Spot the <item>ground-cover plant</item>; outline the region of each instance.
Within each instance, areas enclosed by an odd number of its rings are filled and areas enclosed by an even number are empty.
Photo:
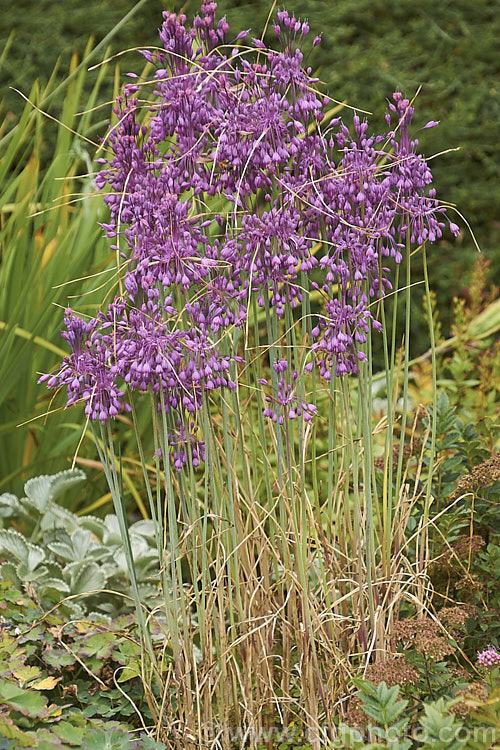
[[[364,679],[353,679],[352,684],[358,690],[347,699],[339,730],[333,744],[337,747],[448,748],[453,747],[488,748],[497,746],[500,726],[498,716],[500,706],[498,700],[500,654],[493,645],[475,652],[469,661],[465,652],[470,622],[481,616],[478,608],[469,604],[459,604],[454,606],[442,607],[436,615],[428,610],[425,614],[401,619],[392,631],[397,650],[365,668]]]
[[[436,197],[428,162],[418,152],[413,127],[414,103],[397,92],[388,107],[387,132],[374,136],[358,113],[339,119],[339,108],[317,90],[306,60],[320,38],[308,42],[308,25],[280,10],[274,25],[279,51],[270,50],[257,38],[247,47],[244,31],[232,39],[225,21],[215,19],[216,3],[205,3],[189,29],[185,17],[165,12],[160,48],[142,52],[156,72],[149,78],[133,77],[117,101],[116,118],[103,145],[97,182],[111,215],[104,225],[116,257],[115,299],[106,299],[96,316],[84,316],[67,308],[63,336],[71,350],[57,370],[42,377],[50,388],[67,388],[67,406],[82,403],[111,491],[128,565],[143,649],[156,687],[149,702],[159,737],[176,747],[257,746],[294,725],[314,750],[336,731],[340,703],[351,671],[390,652],[400,613],[427,611],[430,600],[428,573],[439,432],[434,333],[430,326],[434,408],[410,414],[409,382],[412,286],[423,283],[430,322],[433,308],[426,270],[427,246],[441,237],[445,227],[459,232]],[[153,522],[170,664],[165,668],[155,646],[141,596],[123,490],[123,415],[135,428],[144,481],[143,495]],[[386,402],[384,418],[373,423],[372,337],[382,337]],[[425,278],[413,279],[412,257],[421,252]],[[402,349],[395,334],[400,313],[405,323]],[[137,418],[144,403],[149,407],[149,426]],[[145,450],[145,434],[153,435],[154,451]],[[376,448],[383,448],[383,464],[376,465]],[[390,318],[385,303],[395,299]]]
[[[412,702],[401,697],[398,685],[387,686],[383,680],[376,685],[367,680],[357,679],[354,683],[358,689],[355,706],[351,708],[347,718],[353,723],[341,723],[338,736],[333,744],[337,747],[359,750],[363,748],[378,749],[407,750],[418,747],[427,750],[470,748],[483,749],[494,747],[498,737],[498,725],[495,714],[497,699],[493,693],[489,702],[486,689],[482,696],[474,695],[473,687],[458,698],[440,698],[434,701],[426,700],[414,707],[412,712],[407,711]],[[479,706],[490,709],[489,721],[484,720],[487,715],[476,710]]]
[[[24,747],[45,750],[66,750],[70,748],[124,750],[144,748],[159,749],[165,747],[147,737],[144,721],[151,722],[142,680],[141,648],[136,638],[133,618],[125,616],[108,621],[81,619],[70,621],[56,608],[47,614],[27,593],[6,582],[0,581],[0,627],[0,745],[7,750]]]
[[[94,612],[111,617],[127,611],[133,603],[128,591],[128,571],[116,515],[109,514],[103,519],[88,515],[77,516],[56,502],[63,493],[86,479],[81,470],[68,470],[52,476],[42,476],[29,480],[25,485],[25,496],[20,498],[8,493],[0,494],[0,518],[5,526],[0,531],[0,579],[13,582],[16,586],[29,588],[31,594],[45,610],[59,604],[60,611],[73,619]],[[156,550],[152,520],[141,520],[134,523],[129,530],[136,572],[143,602],[152,610],[159,587],[154,578]],[[64,603],[60,604],[62,594],[67,596]],[[7,518],[10,523],[6,529]]]

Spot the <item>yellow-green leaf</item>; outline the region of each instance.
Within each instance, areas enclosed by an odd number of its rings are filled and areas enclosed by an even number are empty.
[[[50,690],[54,688],[60,680],[60,676],[58,678],[51,676],[45,678],[34,684],[30,685],[30,688],[40,690]]]

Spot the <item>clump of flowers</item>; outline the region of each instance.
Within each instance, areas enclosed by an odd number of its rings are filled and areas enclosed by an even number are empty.
[[[268,380],[263,378],[258,381],[261,385],[270,387],[273,395],[266,395],[265,400],[267,404],[263,412],[263,415],[282,425],[286,419],[294,419],[301,415],[306,422],[310,421],[318,410],[314,404],[306,402],[297,395],[295,391],[295,386],[298,376],[298,371],[293,371],[291,377],[291,383],[287,382],[286,377],[288,369],[288,362],[284,358],[272,364],[277,377],[276,389],[272,389],[272,387]]]
[[[477,615],[477,609],[474,605],[466,603],[461,603],[461,604],[449,607],[444,607],[439,610],[438,615],[440,622],[444,624],[449,632],[455,636],[458,636],[459,631],[463,628],[469,619]]]
[[[441,559],[443,563],[456,563],[458,561],[466,562],[472,559],[481,549],[485,545],[485,541],[481,536],[476,534],[472,535],[464,534],[457,537],[453,542],[452,546],[448,546]]]
[[[487,668],[491,668],[497,665],[500,665],[500,654],[493,646],[489,646],[489,647],[478,654],[477,661],[480,666]]]
[[[407,660],[403,654],[396,656],[389,656],[384,661],[369,665],[366,670],[364,678],[377,685],[384,681],[388,688],[397,685],[404,685],[413,684],[419,681],[420,677],[419,673]]]
[[[466,687],[460,690],[455,694],[455,698],[460,698],[459,702],[450,707],[450,712],[463,718],[469,717],[477,708],[477,704],[487,703],[488,697],[488,688],[483,682],[476,682],[474,683],[468,683]]]
[[[330,100],[316,91],[311,68],[304,67],[305,53],[321,42],[319,37],[308,43],[309,26],[281,10],[273,27],[279,49],[269,49],[258,39],[245,46],[246,31],[231,38],[225,19],[216,20],[216,2],[204,2],[190,29],[183,14],[164,13],[160,36],[162,50],[142,53],[155,67],[153,92],[137,77],[125,87],[114,108],[119,122],[109,132],[96,183],[102,191],[111,216],[103,227],[120,259],[120,294],[94,318],[87,322],[68,309],[63,334],[72,350],[55,373],[42,377],[50,388],[66,386],[69,406],[83,399],[89,420],[105,422],[130,408],[132,394],[152,393],[158,411],[167,413],[173,445],[170,456],[178,469],[190,454],[196,462],[203,461],[203,446],[194,440],[196,416],[207,398],[236,387],[235,376],[240,358],[233,333],[245,325],[253,299],[279,325],[313,287],[320,293],[322,308],[308,328],[308,360],[324,380],[357,374],[372,330],[382,330],[372,304],[391,290],[391,269],[401,261],[405,246],[439,240],[447,223],[452,233],[459,233],[436,198],[431,171],[411,131],[414,107],[397,91],[389,105],[386,133],[370,134],[368,122],[355,113],[351,123],[336,118],[323,127]],[[269,362],[277,374],[266,402],[266,416],[278,423],[298,417],[306,421],[313,419],[317,407],[295,391],[298,362],[285,367],[277,349]]]
[[[396,624],[394,631],[394,635],[397,641],[401,642],[404,649],[414,647],[416,651],[432,661],[441,661],[445,656],[454,652],[455,647],[449,640],[443,632],[438,622],[427,617],[418,620],[408,619],[402,620]]]
[[[353,695],[348,700],[344,715],[344,721],[348,726],[363,729],[367,729],[369,724],[369,719],[363,708],[363,704],[361,700],[357,695]]]
[[[192,465],[196,467],[205,459],[205,443],[198,436],[198,430],[195,422],[188,423],[187,430],[182,423],[181,420],[177,420],[177,429],[169,433],[169,443],[171,450],[171,459],[175,468],[179,471],[182,467],[189,459],[190,454]]]
[[[474,571],[474,565],[477,555],[486,544],[485,540],[478,534],[464,534],[459,536],[451,543],[444,541],[445,549],[432,565],[433,579],[440,585],[453,586],[462,598],[466,598],[472,601],[484,590],[485,583]]]
[[[468,603],[454,606],[441,608],[437,615],[438,619],[427,617],[416,619],[410,618],[398,621],[394,628],[393,634],[396,640],[406,649],[414,648],[416,652],[428,659],[437,662],[455,651],[456,646],[451,639],[458,640],[468,620],[476,614],[476,608]]]
[[[482,489],[492,485],[500,480],[500,452],[495,452],[490,458],[478,465],[473,467],[470,473],[460,478],[457,484],[457,489],[450,495],[451,499],[455,499],[461,495],[468,493],[475,493]]]

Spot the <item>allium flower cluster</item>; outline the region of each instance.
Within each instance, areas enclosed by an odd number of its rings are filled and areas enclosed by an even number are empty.
[[[326,381],[330,380],[333,372],[338,376],[348,374],[357,370],[357,361],[366,359],[366,355],[363,351],[357,350],[357,346],[366,342],[370,322],[375,330],[382,330],[379,322],[373,319],[362,303],[355,306],[346,301],[345,296],[343,302],[337,298],[329,299],[325,305],[325,314],[319,316],[318,325],[312,330],[312,334],[316,341],[313,345],[313,350],[317,355],[317,360],[320,372]]]
[[[172,462],[174,466],[178,471],[191,459],[192,465],[196,467],[205,460],[205,443],[198,436],[197,426],[195,422],[189,421],[186,428],[179,418],[177,421],[177,430],[169,432],[169,442]]]
[[[298,377],[298,372],[294,370],[291,374],[291,382],[287,382],[286,376],[288,369],[288,363],[286,359],[282,359],[277,361],[273,364],[273,368],[277,376],[277,382],[274,389],[267,379],[260,379],[259,383],[264,386],[269,387],[271,391],[271,395],[266,395],[265,398],[267,405],[262,414],[283,426],[285,419],[294,419],[299,416],[302,416],[305,422],[310,421],[317,412],[317,408],[314,404],[306,402],[297,395],[295,391],[294,385]]]
[[[491,646],[479,653],[477,659],[479,665],[483,667],[490,668],[500,664],[500,655],[494,647]]]
[[[85,402],[85,414],[89,419],[104,422],[118,414],[123,409],[127,411],[131,409],[124,399],[125,392],[117,383],[117,370],[112,351],[98,329],[99,320],[95,318],[87,322],[75,315],[71,310],[67,308],[64,320],[66,328],[62,335],[71,346],[72,353],[64,359],[60,368],[55,374],[42,376],[38,382],[47,382],[48,387],[66,386],[68,395],[67,406],[83,401]]]
[[[304,67],[305,55],[321,41],[319,37],[308,43],[309,25],[281,10],[273,27],[279,49],[272,52],[258,39],[245,47],[246,30],[230,40],[227,21],[216,19],[216,2],[204,2],[190,29],[183,14],[164,13],[160,31],[161,51],[142,51],[145,58],[156,67],[152,83],[133,76],[116,103],[117,124],[109,131],[96,183],[102,191],[111,216],[104,228],[121,260],[123,294],[89,323],[68,311],[64,335],[72,350],[56,374],[46,377],[49,387],[67,386],[69,404],[85,399],[88,418],[105,421],[127,407],[125,391],[152,391],[172,417],[172,429],[191,446],[192,422],[206,392],[233,386],[228,370],[236,357],[228,342],[230,329],[244,324],[251,296],[280,320],[313,284],[321,291],[324,307],[312,329],[312,355],[323,379],[356,373],[370,329],[381,329],[368,307],[390,289],[390,266],[401,261],[404,242],[436,241],[441,235],[447,219],[431,187],[432,175],[410,132],[413,108],[398,92],[390,106],[387,134],[369,135],[367,122],[355,115],[351,126],[337,119],[322,127],[330,102],[316,92],[310,68]],[[278,376],[265,411],[271,419],[312,418],[316,408],[295,396],[293,372],[286,373],[279,360],[273,363]],[[179,448],[173,462],[179,464],[187,453]]]
[[[68,309],[65,319],[66,330],[62,335],[71,344],[72,354],[64,359],[57,373],[40,377],[40,381],[47,381],[49,388],[65,384],[68,394],[67,406],[82,400],[86,403],[85,412],[90,419],[105,422],[111,417],[115,417],[123,408],[128,411],[130,407],[124,399],[125,391],[143,393],[151,389],[167,413],[175,409],[194,414],[201,406],[204,393],[223,387],[234,388],[235,384],[229,377],[230,358],[222,355],[218,346],[205,334],[194,328],[188,331],[172,328],[169,317],[174,311],[168,296],[161,306],[152,301],[142,304],[140,308],[128,308],[124,300],[117,298],[108,308],[106,313],[101,313],[89,322],[84,321]]]
[[[370,136],[367,123],[355,114],[352,128],[337,118],[324,131],[321,127],[329,102],[315,91],[311,69],[303,67],[309,26],[281,10],[273,27],[281,50],[271,51],[255,38],[249,48],[238,44],[247,34],[243,31],[229,44],[226,20],[215,21],[216,3],[204,3],[190,30],[184,16],[165,12],[160,37],[164,51],[142,53],[157,67],[149,131],[139,124],[142,114],[137,93],[141,82],[127,86],[117,108],[119,123],[106,142],[113,155],[98,176],[98,186],[112,188],[105,198],[112,213],[107,233],[122,238],[127,246],[125,285],[133,301],[139,293],[150,299],[176,288],[180,303],[196,323],[218,332],[243,322],[250,293],[281,317],[288,303],[296,306],[318,261],[310,250],[320,240],[325,310],[314,329],[316,359],[323,377],[356,373],[369,327],[380,328],[367,309],[371,298],[381,297],[390,286],[388,258],[399,264],[408,232],[413,242],[433,241],[441,237],[446,215],[436,200],[429,164],[416,152],[418,141],[409,135],[414,109],[398,92],[387,116],[389,133]],[[219,196],[235,206],[225,215],[200,210],[212,196]]]

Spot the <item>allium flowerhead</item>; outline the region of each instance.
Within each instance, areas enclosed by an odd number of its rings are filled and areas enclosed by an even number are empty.
[[[263,411],[263,415],[282,425],[288,420],[292,420],[301,416],[305,422],[311,421],[317,412],[317,407],[313,404],[307,402],[296,393],[296,383],[299,373],[295,370],[290,373],[290,377],[287,380],[288,368],[288,363],[286,359],[281,359],[273,362],[273,369],[278,377],[276,387],[272,388],[267,379],[260,379],[259,384],[271,388],[271,392],[264,397],[267,405]]]
[[[89,419],[104,422],[117,416],[122,409],[127,411],[131,409],[124,399],[125,391],[119,383],[119,372],[115,359],[114,347],[99,318],[84,321],[70,310],[66,310],[65,322],[66,330],[62,332],[62,336],[70,344],[72,351],[70,355],[64,358],[62,364],[56,372],[50,375],[43,375],[38,382],[46,382],[49,388],[60,386],[66,387],[68,397],[66,407],[81,401],[85,402],[85,414]]]
[[[85,398],[89,418],[104,420],[126,407],[123,388],[141,393],[152,390],[167,410],[197,412],[208,393],[236,386],[228,375],[236,358],[230,344],[233,327],[241,327],[254,300],[282,322],[302,300],[302,294],[312,286],[321,293],[322,307],[313,328],[309,363],[314,362],[325,380],[357,373],[359,364],[367,358],[365,343],[372,330],[381,330],[371,303],[391,291],[391,269],[401,261],[407,239],[417,244],[438,241],[446,224],[457,234],[437,199],[428,162],[417,150],[418,142],[412,133],[413,102],[396,91],[387,118],[389,133],[371,134],[368,121],[355,113],[351,121],[329,118],[330,100],[315,89],[316,80],[303,62],[321,37],[308,41],[309,24],[280,9],[274,27],[278,49],[270,50],[258,38],[252,47],[235,45],[247,32],[229,37],[226,19],[216,20],[217,3],[204,1],[190,29],[186,15],[164,12],[159,49],[142,53],[155,68],[153,89],[136,78],[125,86],[114,110],[118,120],[109,132],[95,184],[104,191],[111,218],[103,227],[124,263],[120,269],[125,297],[88,323],[68,313],[64,336],[73,350],[57,374],[47,378],[49,387],[65,384],[70,403]],[[313,417],[316,409],[297,394],[295,370],[274,372],[272,391],[266,394],[266,415],[276,421]],[[183,462],[181,449],[174,461]],[[184,439],[190,444],[187,425]],[[225,42],[232,37],[233,50]]]
[[[490,668],[500,664],[500,655],[497,651],[493,646],[489,646],[488,648],[478,654],[477,660],[479,665],[483,667]]]
[[[196,423],[189,419],[186,427],[179,418],[176,429],[168,432],[168,439],[170,450],[170,458],[172,463],[177,471],[181,470],[183,465],[188,462],[189,456],[193,466],[197,467],[201,462],[205,460],[205,443],[199,439]]]

